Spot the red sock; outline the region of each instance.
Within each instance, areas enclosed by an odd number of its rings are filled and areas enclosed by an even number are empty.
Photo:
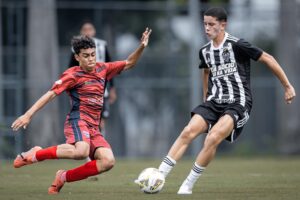
[[[93,176],[99,174],[96,164],[96,160],[94,160],[89,162],[88,162],[83,165],[73,169],[67,171],[66,174],[66,182],[71,182],[81,180],[86,178],[90,176]]]
[[[36,152],[36,158],[38,161],[42,161],[46,159],[57,159],[57,153],[56,155],[57,147],[58,146],[51,146],[53,147],[49,147],[45,149],[42,149]]]

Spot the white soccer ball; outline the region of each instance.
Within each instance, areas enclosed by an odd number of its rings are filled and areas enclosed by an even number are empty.
[[[157,193],[162,190],[163,187],[165,182],[165,178],[164,176],[158,169],[154,168],[146,168],[140,173],[137,180],[134,182],[140,186],[140,190],[148,194],[153,194]]]

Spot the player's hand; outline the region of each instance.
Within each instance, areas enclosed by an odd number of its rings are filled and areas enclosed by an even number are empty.
[[[25,114],[23,115],[18,118],[12,123],[11,128],[14,130],[12,131],[17,131],[21,128],[22,128],[26,129],[31,119],[28,115]]]
[[[285,100],[287,104],[291,104],[293,99],[295,98],[296,94],[294,89],[292,85],[288,85],[285,89]]]
[[[148,45],[149,37],[152,31],[152,29],[150,29],[147,27],[142,36],[141,40],[141,44],[145,47]]]

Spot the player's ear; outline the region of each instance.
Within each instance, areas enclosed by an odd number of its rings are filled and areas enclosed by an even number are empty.
[[[222,21],[221,24],[221,30],[224,31],[226,27],[227,23],[226,21]]]
[[[75,59],[79,62],[80,59],[78,54],[74,54]]]

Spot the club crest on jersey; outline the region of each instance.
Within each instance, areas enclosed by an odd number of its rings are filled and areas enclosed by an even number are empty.
[[[90,136],[89,132],[85,131],[82,131],[82,132],[86,138],[90,138]]]
[[[224,48],[222,53],[222,57],[223,57],[225,63],[229,63],[230,61],[230,53],[228,49],[229,48]]]

